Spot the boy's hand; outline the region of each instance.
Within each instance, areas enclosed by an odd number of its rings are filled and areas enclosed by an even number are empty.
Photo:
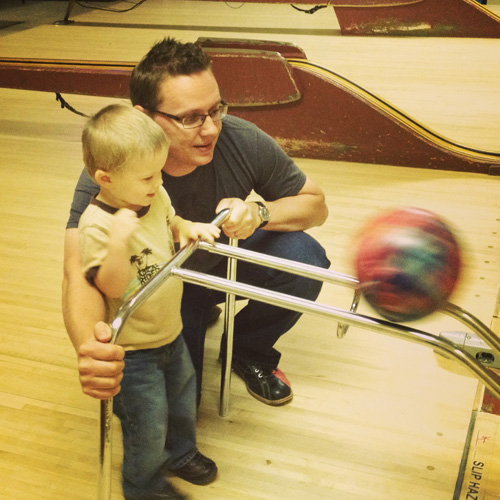
[[[139,224],[139,220],[135,211],[126,208],[122,208],[117,211],[114,216],[114,219],[110,234],[110,240],[116,243],[128,244],[129,241]]]
[[[194,241],[200,238],[210,243],[214,243],[215,239],[220,236],[220,229],[215,225],[207,223],[196,223],[188,221],[183,221],[178,228],[178,235],[179,243],[181,248],[188,244],[190,241]]]

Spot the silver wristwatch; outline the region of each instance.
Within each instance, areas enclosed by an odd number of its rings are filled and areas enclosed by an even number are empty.
[[[260,223],[259,229],[264,227],[268,222],[270,218],[270,213],[268,209],[265,204],[259,201],[255,201],[259,208],[259,216],[261,220],[261,225]]]

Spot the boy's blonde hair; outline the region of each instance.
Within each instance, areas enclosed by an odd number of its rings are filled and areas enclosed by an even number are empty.
[[[84,163],[91,178],[95,180],[95,171],[100,170],[108,172],[119,170],[130,161],[150,156],[159,152],[163,149],[168,150],[170,142],[162,128],[147,115],[129,105],[123,104],[113,104],[105,107],[89,119],[82,133],[82,146]]]

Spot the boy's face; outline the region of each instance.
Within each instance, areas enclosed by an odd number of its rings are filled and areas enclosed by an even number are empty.
[[[166,172],[172,175],[184,175],[192,171],[198,166],[207,164],[212,160],[215,146],[222,127],[222,121],[213,121],[210,117],[206,118],[204,123],[201,127],[185,130],[180,122],[154,112],[153,118],[163,129],[171,141],[168,158],[165,168]],[[158,110],[182,118],[195,114],[207,114],[219,107],[221,103],[221,98],[218,85],[213,74],[210,70],[200,72],[189,75],[181,75],[165,79],[160,86]]]
[[[101,183],[101,190],[99,194],[99,198],[106,203],[117,208],[128,208],[132,210],[137,210],[143,207],[148,206],[152,203],[153,199],[162,183],[162,177],[161,172],[166,160],[168,149],[162,151],[145,158],[140,159],[136,159],[127,163],[120,171],[116,172],[107,173],[108,181]]]

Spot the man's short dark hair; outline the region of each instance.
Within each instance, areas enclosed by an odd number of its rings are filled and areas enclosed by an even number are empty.
[[[148,110],[156,110],[159,104],[158,97],[158,88],[165,78],[171,76],[188,75],[210,69],[211,63],[209,56],[203,51],[199,43],[181,43],[172,38],[166,38],[156,43],[133,70],[130,82],[130,98],[133,105],[139,105]]]

